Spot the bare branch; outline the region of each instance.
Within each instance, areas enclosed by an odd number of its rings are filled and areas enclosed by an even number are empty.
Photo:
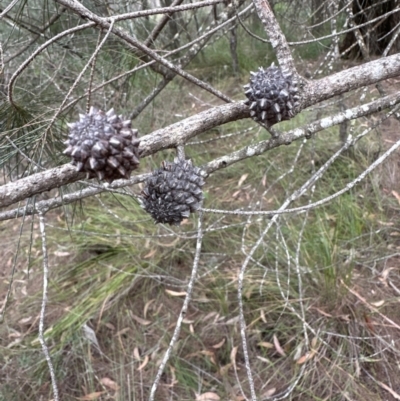
[[[302,127],[283,133],[278,137],[247,146],[239,150],[211,161],[201,168],[209,174],[245,159],[251,157],[260,155],[274,148],[290,143],[346,121],[368,115],[380,110],[400,103],[400,92],[363,105],[319,120]],[[75,181],[74,176],[81,176],[85,174],[76,172],[72,165],[68,164],[55,169],[33,175],[9,184],[0,187],[0,206],[6,206],[38,193]],[[102,187],[88,188],[77,192],[52,199],[38,202],[36,206],[30,205],[4,212],[0,214],[0,221],[34,214],[41,210],[53,209],[102,192],[108,189],[114,189],[142,182],[149,176],[145,174],[132,177],[128,180],[117,180],[108,187]],[[29,187],[33,192],[34,188],[29,186],[31,180],[35,182],[49,182],[44,177],[50,177],[44,174],[57,169],[60,170],[49,183],[49,188],[32,193],[28,197],[23,190],[18,200],[9,200],[7,193],[13,194],[18,189]],[[183,143],[189,139],[191,131],[196,128],[196,121],[192,127],[189,121],[194,117],[181,121],[188,124],[187,131],[175,127]],[[172,141],[174,137],[174,126],[170,126],[171,132],[166,129],[157,131],[161,138],[171,136]],[[156,142],[152,144],[148,143],[146,155],[155,153],[157,148],[160,144]],[[222,106],[218,108],[229,108],[236,104]],[[172,143],[176,146],[180,143],[175,139]],[[150,142],[153,134],[147,136]],[[183,133],[188,135],[182,137]]]
[[[0,14],[0,20],[16,5],[19,0],[13,0]]]
[[[27,67],[31,63],[35,57],[52,44],[61,38],[87,28],[95,25],[95,22],[88,22],[88,23],[66,30],[53,37],[47,41],[42,45],[23,63],[21,65],[13,75],[10,79],[8,86],[8,101],[12,104],[14,104],[13,97],[13,86],[15,82],[18,77]]]
[[[279,63],[282,68],[290,70],[293,73],[297,75],[297,71],[294,62],[291,52],[285,37],[277,21],[269,4],[268,0],[253,0],[258,14],[270,39],[271,44],[277,56]]]
[[[111,191],[117,189],[137,184],[144,181],[150,174],[143,174],[141,175],[134,176],[127,180],[117,180],[108,186],[99,185],[95,185],[88,183],[90,187],[68,194],[67,194],[50,199],[41,201],[11,210],[0,213],[0,221],[22,217],[39,213],[39,210],[46,211],[60,207],[88,197],[96,195],[106,191]],[[64,166],[70,166],[69,164]]]
[[[269,215],[273,216],[281,214],[303,212],[323,205],[330,202],[335,199],[354,188],[359,183],[376,168],[380,165],[400,147],[400,140],[399,140],[377,159],[355,179],[347,184],[346,186],[339,191],[327,197],[315,202],[299,207],[282,210],[281,209],[270,211],[253,211],[249,212],[245,211],[230,211],[207,209],[201,209],[205,212],[208,212],[220,214],[249,215]],[[365,136],[371,129],[366,129],[359,137]],[[326,169],[331,164],[325,163],[323,167]],[[352,144],[352,142],[349,137],[347,144]]]
[[[194,285],[197,277],[202,245],[203,234],[203,230],[202,226],[203,222],[203,213],[199,211],[198,220],[198,228],[196,248],[193,264],[191,275],[189,282],[187,285],[186,295],[177,321],[175,329],[166,352],[158,369],[156,377],[151,388],[149,401],[153,401],[155,396],[156,391],[161,378],[172,351],[179,337],[182,324],[188,310],[189,304],[191,300]]]
[[[400,53],[390,56],[369,62],[331,75],[318,80],[311,81],[305,89],[305,93],[302,102],[302,107],[305,108],[338,95],[369,85],[374,84],[383,80],[395,77],[400,75]]]
[[[46,240],[45,219],[43,213],[39,213],[39,224],[41,235],[42,241],[43,263],[43,287],[42,302],[40,314],[39,327],[39,340],[49,368],[51,379],[53,389],[54,401],[60,401],[56,378],[54,369],[44,335],[44,322],[47,299],[48,277],[49,270],[48,267],[48,256]]]
[[[183,1],[179,0],[172,3],[170,7],[156,8],[145,10],[138,11],[130,13],[116,15],[111,18],[115,21],[118,21],[136,18],[154,15],[166,14],[167,21],[169,16],[170,15],[177,12],[195,9],[213,5],[218,4],[223,2],[223,0],[209,0],[183,5],[178,5]],[[147,46],[153,39],[152,34],[146,41]],[[160,22],[164,20],[164,17]]]
[[[278,137],[256,143],[245,147],[230,154],[223,156],[208,163],[203,169],[209,174],[223,167],[227,167],[231,165],[247,158],[260,155],[274,148],[284,145],[288,145],[295,141],[305,137],[308,138],[320,131],[342,123],[342,122],[354,119],[374,113],[388,107],[393,106],[400,102],[400,92],[377,100],[367,104],[350,109],[332,116],[326,117],[306,125],[281,134]]]
[[[193,76],[164,58],[158,55],[157,51],[154,51],[119,28],[113,28],[112,32],[116,35],[135,48],[140,50],[146,55],[155,60],[161,64],[194,84],[211,93],[225,102],[231,102],[232,100],[228,97],[208,84]],[[94,22],[104,29],[109,29],[111,24],[110,22],[110,18],[101,18],[87,9],[75,0],[57,0],[58,3],[72,10],[77,14]]]
[[[203,41],[216,32],[227,26],[232,22],[239,16],[243,16],[249,13],[253,9],[253,3],[248,6],[233,17],[221,23],[217,26],[207,31],[202,35],[190,42],[185,44],[184,45],[165,54],[163,58],[171,56],[184,50]],[[92,93],[96,92],[101,89],[113,82],[117,80],[132,74],[135,72],[153,65],[157,62],[154,60],[149,61],[149,62],[142,64],[107,81],[102,83],[93,89]],[[63,109],[63,111],[67,110],[74,105],[80,100],[88,95],[88,93],[80,96],[68,103]],[[132,120],[136,115],[135,110],[130,117]],[[142,106],[146,99],[141,102]],[[152,96],[153,93],[148,96]]]
[[[335,37],[338,35],[342,35],[355,30],[355,29],[359,29],[363,27],[388,17],[390,15],[400,12],[400,8],[395,8],[394,10],[386,12],[385,14],[373,19],[361,24],[359,24],[355,27],[344,30],[320,37],[313,39],[301,41],[293,42],[287,42],[290,46],[307,44],[319,41],[326,39]]]
[[[240,102],[216,107],[205,111],[154,132],[141,138],[140,150],[142,158],[166,148],[173,148],[193,137],[214,127],[233,121],[249,117],[249,108]],[[354,89],[400,75],[400,53],[382,59],[369,62],[309,83],[305,89],[305,93],[302,100],[304,108]],[[227,166],[245,158],[263,153],[267,150],[285,144],[289,144],[293,141],[321,130],[337,123],[363,115],[368,115],[384,107],[388,107],[398,102],[398,94],[375,101],[371,104],[361,106],[351,111],[354,115],[339,112],[340,120],[332,119],[331,123],[325,119],[313,123],[305,129],[296,129],[272,139],[246,148],[215,160],[207,166],[208,173]],[[47,171],[35,174],[7,184],[0,187],[0,207],[7,206],[37,194],[84,178],[84,173],[78,173],[72,165],[68,164]]]
[[[170,19],[172,13],[167,13],[169,14],[164,15],[154,28],[148,37],[143,43],[147,46],[151,46],[157,38],[163,29]],[[171,4],[171,8],[174,7],[178,6],[184,1],[182,0],[173,0],[175,1]]]
[[[75,166],[70,164],[66,164],[61,166],[38,173],[32,175],[21,179],[15,182],[11,182],[0,187],[0,207],[7,206],[32,196],[76,181],[85,178],[85,173],[77,173]]]

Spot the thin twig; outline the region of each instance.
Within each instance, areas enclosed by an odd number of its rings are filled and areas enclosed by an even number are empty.
[[[172,3],[170,7],[156,8],[142,10],[124,14],[118,14],[112,17],[115,21],[119,21],[131,19],[135,18],[144,17],[155,15],[166,14],[169,18],[168,14],[172,14],[178,12],[197,9],[218,4],[223,2],[223,0],[208,0],[204,1],[188,4],[184,5],[173,5],[177,3]],[[150,42],[150,40],[146,40],[146,42]]]
[[[44,134],[45,137],[55,122],[57,118],[60,114],[65,104],[76,87],[82,78],[85,72],[89,66],[93,63],[102,47],[103,47],[112,31],[114,24],[113,19],[109,25],[108,30],[100,44],[98,45],[88,61],[68,91],[63,100],[61,104],[49,123]]]
[[[226,102],[233,102],[230,98],[210,85],[195,77],[169,61],[162,57],[156,52],[119,28],[113,28],[112,32],[126,42],[139,50],[149,57],[155,60],[162,65],[166,67],[194,84]],[[91,12],[76,0],[57,0],[57,2],[72,10],[79,15],[95,22],[101,27],[105,29],[110,29],[110,18],[105,19]]]
[[[30,158],[8,137],[10,136],[5,136],[5,137],[10,143],[14,148],[19,153],[28,161],[35,166],[41,170],[45,170],[45,167],[44,167],[40,165]]]
[[[355,179],[349,183],[343,188],[337,192],[327,197],[316,202],[311,203],[300,207],[282,210],[268,211],[259,211],[250,212],[244,211],[228,211],[212,209],[207,209],[205,208],[201,209],[205,212],[208,212],[220,214],[250,215],[276,215],[290,213],[294,213],[303,212],[323,205],[327,203],[349,191],[355,186],[363,180],[369,174],[376,168],[381,164],[393,153],[400,147],[400,140],[399,140],[366,169]]]
[[[237,18],[235,16],[220,24],[216,27],[210,30],[206,30],[206,32],[192,41],[185,44],[180,47],[169,52],[164,54],[164,58],[169,57],[178,53],[202,41],[216,32],[220,30],[229,24]],[[100,84],[92,90],[92,93],[96,92],[115,81],[125,77],[134,73],[135,72],[153,65],[157,62],[155,60],[151,60],[132,69],[108,80]],[[69,104],[65,105],[62,111],[63,112],[75,105],[77,102],[87,96],[87,92],[86,94],[80,96],[73,100]],[[254,6],[251,4],[241,11],[238,15],[244,15],[244,16],[250,12]],[[133,112],[129,119],[134,119],[136,114]],[[143,99],[142,103],[145,101]]]
[[[42,302],[40,314],[39,327],[39,340],[49,368],[50,373],[53,392],[54,401],[60,401],[59,395],[55,372],[51,359],[48,347],[47,346],[44,335],[44,323],[45,313],[47,301],[48,279],[49,268],[48,263],[48,257],[46,239],[45,221],[45,217],[43,213],[39,213],[39,224],[41,235],[42,241],[43,263],[43,289]]]
[[[13,87],[17,78],[39,54],[53,43],[57,41],[63,37],[85,29],[93,26],[96,24],[93,22],[88,22],[88,23],[71,28],[64,31],[55,36],[47,41],[43,44],[31,55],[30,55],[28,59],[24,61],[14,73],[10,79],[8,86],[8,101],[15,106],[16,106],[13,99]]]
[[[151,388],[150,396],[148,401],[154,401],[155,394],[163,373],[166,365],[169,359],[172,352],[174,346],[178,339],[183,321],[186,315],[191,298],[195,281],[197,276],[200,258],[202,244],[203,232],[203,215],[201,210],[198,215],[198,226],[197,241],[191,276],[189,282],[187,286],[186,294],[182,308],[179,316],[177,321],[175,329],[169,345],[165,353],[161,363],[158,369],[156,377]]]
[[[86,113],[88,114],[90,110],[91,102],[92,88],[93,80],[95,69],[98,51],[94,56],[91,63],[91,68],[88,86],[88,89],[87,94],[88,92],[87,98]],[[100,42],[102,33],[103,32],[99,31],[98,38],[96,46],[96,50],[100,48]]]
[[[13,0],[4,10],[0,15],[0,20],[14,7],[19,0]]]
[[[359,300],[373,312],[379,315],[380,316],[390,324],[391,324],[393,328],[400,330],[400,325],[395,322],[379,311],[379,309],[370,304],[368,301],[354,290],[350,288],[346,285],[342,279],[340,281],[343,286],[351,293],[356,296]]]
[[[384,18],[386,18],[390,15],[400,12],[400,8],[395,8],[394,10],[386,12],[386,13],[364,23],[358,25],[352,28],[346,29],[338,32],[313,39],[301,41],[291,42],[287,42],[291,46],[298,45],[311,44],[309,43],[319,42],[326,39],[331,38],[348,33],[360,28],[371,24]]]

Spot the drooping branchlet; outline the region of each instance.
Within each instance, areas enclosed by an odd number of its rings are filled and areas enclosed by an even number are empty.
[[[245,94],[248,99],[245,103],[250,107],[250,114],[254,120],[263,122],[270,126],[284,120],[288,120],[294,117],[297,113],[300,97],[298,93],[297,81],[293,78],[291,74],[272,64],[270,67],[265,69],[260,67],[258,72],[251,72],[250,83],[244,86]]]
[[[137,138],[138,131],[131,128],[131,121],[116,115],[114,109],[111,109],[106,113],[91,106],[89,114],[80,114],[80,119],[76,122],[68,124],[70,131],[68,139],[65,143],[68,146],[64,153],[72,158],[71,163],[76,166],[78,171],[82,171],[87,173],[88,178],[92,178],[96,177],[100,180],[111,182],[116,179],[123,178],[129,178],[131,173],[139,164],[139,154],[138,149],[140,141]]]
[[[176,158],[173,163],[169,162],[163,162],[161,168],[155,170],[147,180],[146,185],[142,193],[141,201],[144,209],[152,216],[156,223],[161,223],[173,225],[178,225],[192,213],[199,209],[203,198],[202,186],[204,185],[204,181],[201,169],[193,166],[191,160],[180,160]]]

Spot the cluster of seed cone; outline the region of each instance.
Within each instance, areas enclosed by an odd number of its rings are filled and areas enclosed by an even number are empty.
[[[273,65],[265,69],[260,67],[258,72],[251,72],[250,84],[244,86],[246,95],[248,99],[246,102],[250,109],[250,113],[254,120],[263,122],[270,126],[284,120],[290,120],[296,113],[296,108],[298,108],[300,98],[298,94],[297,82],[290,73],[283,70]]]
[[[173,163],[169,162],[163,162],[161,168],[153,172],[151,176],[147,179],[145,189],[143,190],[141,200],[143,208],[152,216],[156,223],[161,223],[173,225],[178,225],[193,212],[199,209],[203,198],[202,186],[204,185],[201,169],[193,166],[191,160],[183,160],[175,159]]]
[[[76,165],[78,171],[86,172],[89,178],[97,177],[100,180],[104,180],[109,182],[121,178],[128,178],[133,170],[139,165],[139,158],[138,147],[140,142],[137,138],[138,131],[131,128],[131,121],[116,115],[114,109],[111,109],[106,113],[91,106],[89,114],[81,114],[79,121],[68,124],[70,131],[68,139],[65,143],[68,146],[64,153],[72,158],[71,164]]]

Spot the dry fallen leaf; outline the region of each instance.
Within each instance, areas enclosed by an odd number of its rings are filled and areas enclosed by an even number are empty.
[[[200,394],[196,394],[196,401],[219,401],[220,399],[220,398],[216,393],[210,392],[205,392],[207,393]]]
[[[179,292],[171,290],[165,289],[166,293],[170,295],[176,297],[185,296],[188,294],[185,291]]]
[[[378,223],[385,226],[392,226],[395,224],[392,222],[386,222],[379,220],[378,219]]]
[[[385,286],[388,286],[387,281],[389,274],[391,270],[395,270],[395,268],[393,267],[389,267],[382,271],[380,278],[379,276],[379,279],[380,281],[384,283]]]
[[[276,393],[276,388],[271,388],[267,390],[267,391],[262,394],[262,399],[271,397],[273,395]]]
[[[135,359],[140,361],[141,358],[140,355],[138,347],[135,347],[133,353],[133,354],[135,358]]]
[[[230,354],[230,360],[233,366],[235,367],[236,365],[236,357],[238,349],[238,346],[234,346]]]
[[[23,325],[27,324],[32,320],[32,316],[29,317],[25,318],[24,318],[18,321],[19,324]]]
[[[21,333],[17,331],[14,331],[8,334],[8,338],[18,338],[22,336],[22,334]]]
[[[7,345],[7,348],[11,348],[21,343],[22,341],[22,339],[21,338],[17,338],[17,339],[13,341]]]
[[[59,251],[55,251],[54,253],[53,251],[53,255],[57,257],[64,257],[72,255],[68,252]]]
[[[143,255],[143,259],[147,259],[150,258],[156,254],[156,249],[154,249],[152,250],[144,256]]]
[[[257,343],[258,346],[270,349],[274,348],[274,345],[272,343],[268,342],[261,342]]]
[[[261,320],[265,323],[267,323],[267,319],[266,319],[264,310],[261,309],[260,312],[260,316]]]
[[[142,363],[137,369],[137,371],[141,371],[147,364],[149,361],[149,357],[150,356],[146,355],[143,362]]]
[[[243,174],[239,180],[238,183],[238,187],[240,187],[246,179],[247,178],[249,174]]]
[[[116,336],[120,336],[124,334],[129,331],[131,330],[129,329],[131,328],[127,327],[123,329],[122,329],[115,334]]]
[[[262,357],[258,355],[257,354],[257,359],[258,359],[266,363],[271,364],[271,361],[269,359]]]
[[[301,357],[295,362],[300,365],[303,364],[311,359],[315,356],[316,352],[315,350],[311,350],[313,351],[309,352]]]
[[[321,314],[324,316],[329,317],[333,317],[332,315],[318,308],[313,308],[315,309]]]
[[[378,307],[382,306],[385,302],[385,300],[381,300],[376,302],[371,302],[371,306],[372,305],[376,307]]]
[[[99,392],[94,392],[86,395],[82,397],[78,397],[77,399],[83,401],[89,401],[98,399],[103,393],[106,393],[103,391]]]
[[[142,325],[146,326],[152,323],[151,322],[151,321],[143,319],[138,316],[134,314],[130,311],[130,316],[137,322]]]
[[[204,355],[208,357],[209,357],[210,361],[214,364],[216,365],[217,364],[215,359],[215,355],[213,351],[207,350],[204,350],[200,351],[200,354]]]
[[[274,334],[273,338],[273,342],[276,350],[281,356],[285,357],[286,355],[286,354],[282,348],[278,339],[276,335]]]
[[[212,346],[212,348],[217,349],[221,348],[224,344],[225,342],[225,338],[223,338],[222,341],[221,341],[218,343]]]
[[[392,193],[393,196],[395,197],[399,204],[400,204],[400,195],[398,194],[399,193],[393,190]]]
[[[147,317],[147,313],[150,306],[155,300],[156,299],[152,299],[146,303],[144,307],[144,310],[143,315],[145,319]]]
[[[109,388],[112,390],[117,391],[119,388],[118,384],[114,381],[106,377],[100,379],[100,383]]]
[[[262,178],[262,184],[265,188],[266,186],[266,174],[264,174]]]
[[[106,323],[105,324],[105,325],[108,329],[113,330],[115,330],[116,329],[114,325],[108,322]]]

